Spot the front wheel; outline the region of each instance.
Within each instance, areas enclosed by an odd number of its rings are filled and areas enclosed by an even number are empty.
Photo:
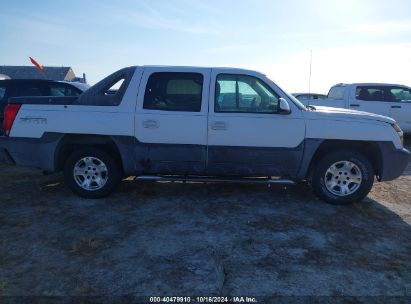
[[[370,191],[374,181],[374,171],[370,161],[357,151],[345,150],[331,152],[325,155],[317,162],[313,171],[312,180],[313,191],[322,199],[331,204],[348,204],[353,202],[360,201],[365,198]]]
[[[73,192],[84,198],[101,198],[110,194],[119,183],[121,180],[121,171],[119,165],[113,157],[103,149],[91,148],[85,148],[74,152],[69,156],[65,164],[64,173],[65,182]]]

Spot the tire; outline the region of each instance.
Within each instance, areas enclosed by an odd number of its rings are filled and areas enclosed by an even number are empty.
[[[116,160],[107,152],[103,149],[95,148],[89,147],[91,148],[84,148],[73,152],[67,159],[64,168],[64,178],[67,185],[74,193],[82,197],[94,199],[108,196],[118,185],[121,181],[122,176],[120,167]]]
[[[374,170],[369,160],[362,154],[354,150],[341,150],[327,153],[322,156],[320,160],[316,162],[313,172],[311,181],[314,192],[319,198],[331,204],[348,204],[363,200],[368,194],[373,186],[374,178]]]

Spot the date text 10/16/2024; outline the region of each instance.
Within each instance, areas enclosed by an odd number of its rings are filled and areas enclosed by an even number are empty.
[[[205,296],[195,297],[176,297],[170,296],[172,297],[150,297],[150,302],[153,303],[258,303],[257,299],[253,297],[209,297]]]

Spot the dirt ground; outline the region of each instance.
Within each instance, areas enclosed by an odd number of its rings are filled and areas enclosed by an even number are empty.
[[[82,199],[72,194],[63,183],[61,175],[43,176],[38,170],[1,165],[0,172],[0,296],[72,296],[95,295],[103,296],[130,295],[137,296],[238,295],[262,297],[267,296],[353,296],[357,297],[396,296],[411,296],[411,161],[404,175],[395,181],[375,184],[368,198],[351,206],[332,206],[319,201],[307,185],[267,187],[260,185],[197,184],[138,182],[125,180],[118,191],[107,199],[95,200]],[[411,147],[411,138],[406,144]]]

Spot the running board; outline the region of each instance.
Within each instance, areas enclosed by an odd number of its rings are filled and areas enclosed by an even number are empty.
[[[136,176],[133,180],[142,181],[154,181],[177,182],[201,182],[208,183],[206,182],[215,183],[249,183],[270,184],[286,184],[291,185],[296,183],[293,180],[276,178],[225,178],[211,177],[179,176],[159,176],[143,175],[141,176]]]

